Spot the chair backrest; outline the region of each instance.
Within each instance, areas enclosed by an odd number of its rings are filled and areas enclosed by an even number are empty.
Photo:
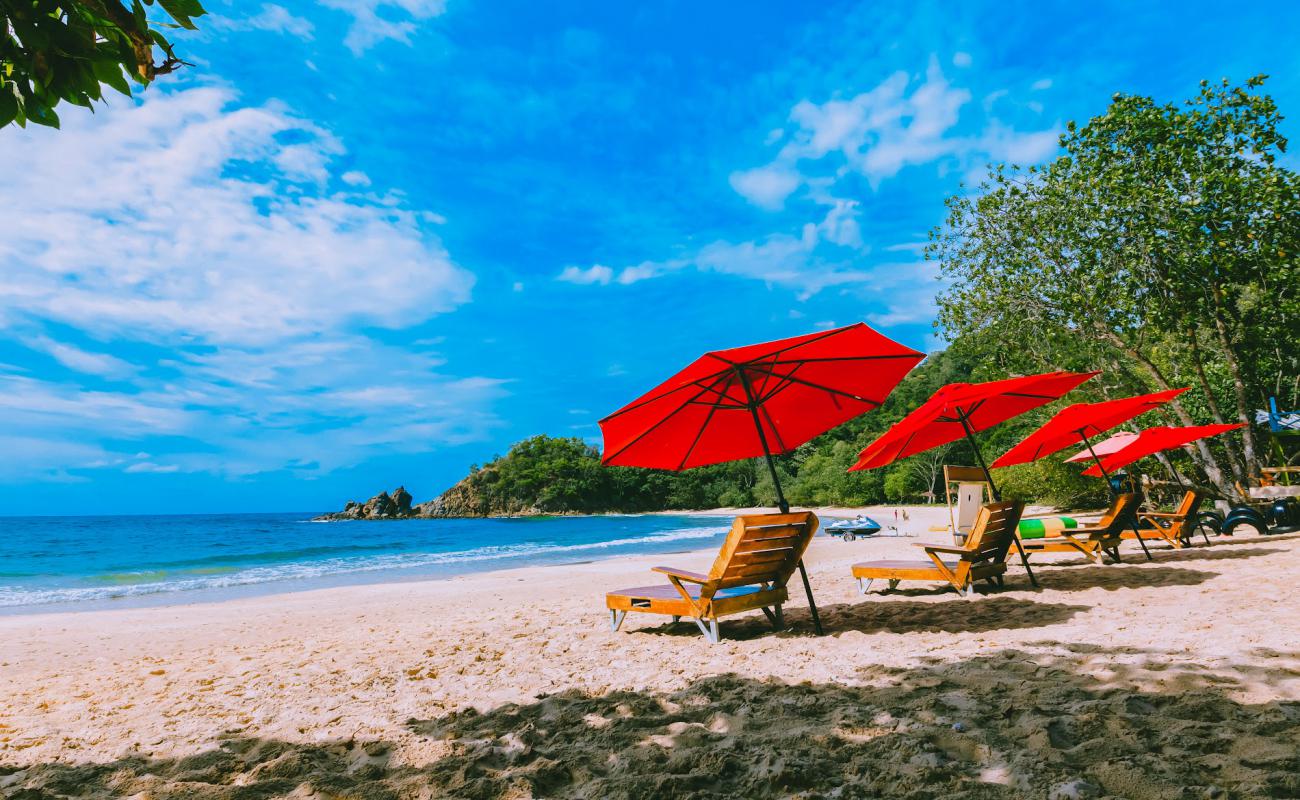
[[[1189,490],[1185,494],[1182,500],[1174,513],[1183,518],[1183,522],[1191,520],[1195,517],[1204,498],[1204,494],[1195,490]]]
[[[782,588],[793,573],[819,526],[819,521],[815,514],[805,511],[779,514],[745,515],[736,518],[725,542],[709,573],[711,587],[715,590],[763,583]]]
[[[962,558],[967,561],[984,562],[1001,562],[1005,560],[1013,541],[1024,506],[1023,501],[1007,501],[986,504],[982,506],[965,545],[967,552]]]
[[[1133,525],[1132,517],[1139,502],[1139,496],[1135,493],[1123,493],[1114,497],[1110,506],[1107,511],[1099,520],[1095,527],[1107,529],[1108,534],[1118,535],[1125,528]]]

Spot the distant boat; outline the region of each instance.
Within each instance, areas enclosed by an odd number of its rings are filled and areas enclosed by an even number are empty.
[[[882,530],[882,526],[871,518],[860,515],[855,518],[836,521],[825,526],[824,530],[828,535],[839,536],[845,541],[851,541],[860,536],[871,536]]]

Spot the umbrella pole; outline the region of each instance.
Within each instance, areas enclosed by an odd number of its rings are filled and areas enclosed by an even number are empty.
[[[996,502],[1000,502],[1000,494],[979,448],[978,443],[970,426],[965,414],[959,412],[959,419],[968,440],[972,447],[978,464],[988,480],[992,499]],[[1039,585],[1029,565],[1028,560],[1017,533],[1013,539],[1021,561],[1033,586],[1038,587]]]
[[[1089,437],[1081,431],[1079,432],[1091,456],[1096,464],[1113,496],[1117,494],[1111,482],[1110,476],[1092,446]],[[1145,543],[1138,528],[1136,518],[1134,518],[1132,528],[1136,538],[1143,550],[1148,560],[1154,559]]]
[[[757,405],[752,393],[748,377],[743,370],[738,370],[748,401],[748,406],[753,418],[769,471],[773,480],[779,508],[782,514],[788,514],[791,508],[783,493],[777,470],[758,414]],[[806,594],[816,634],[822,636],[824,632],[802,557],[798,563],[798,568]]]

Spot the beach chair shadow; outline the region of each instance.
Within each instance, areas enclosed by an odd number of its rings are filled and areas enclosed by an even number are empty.
[[[1039,569],[1038,574],[1043,590],[1070,592],[1101,588],[1109,591],[1155,587],[1199,585],[1219,575],[1215,572],[1160,566],[1133,567],[1099,570],[1055,569]]]

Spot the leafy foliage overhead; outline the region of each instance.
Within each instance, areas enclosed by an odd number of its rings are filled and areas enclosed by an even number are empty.
[[[133,0],[128,7],[118,0],[0,0],[0,129],[12,123],[25,126],[28,121],[57,128],[60,122],[55,107],[62,101],[88,108],[102,99],[105,85],[125,95],[131,95],[131,82],[143,85],[186,64],[176,53],[164,31],[178,28],[195,29],[193,19],[206,13],[198,0]],[[149,13],[155,5],[165,13],[165,21]]]
[[[1300,328],[1300,176],[1279,164],[1288,143],[1280,131],[1281,116],[1260,75],[1239,86],[1203,83],[1197,96],[1181,104],[1160,104],[1147,97],[1117,95],[1105,113],[1080,126],[1071,123],[1061,141],[1064,154],[1045,168],[998,167],[978,193],[951,198],[947,223],[934,234],[927,256],[938,261],[949,287],[939,296],[940,325],[949,338],[1009,373],[1045,369],[1103,369],[1110,397],[1188,385],[1194,390],[1169,404],[1178,424],[1248,422],[1242,433],[1192,447],[1194,466],[1225,496],[1258,479],[1261,466],[1275,455],[1253,430],[1254,414],[1275,394],[1283,404],[1295,403],[1300,360],[1295,334]]]

